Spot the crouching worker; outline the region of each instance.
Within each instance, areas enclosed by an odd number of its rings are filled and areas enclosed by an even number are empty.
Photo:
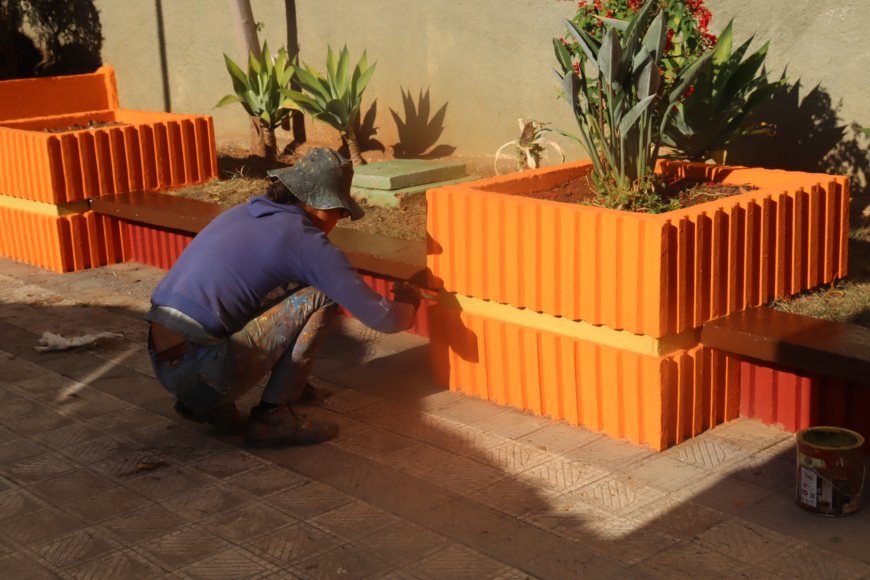
[[[249,446],[270,447],[319,443],[337,436],[338,428],[334,423],[296,416],[291,406],[303,396],[314,359],[340,304],[364,324],[380,332],[394,333],[411,327],[420,298],[415,288],[399,284],[394,290],[396,302],[379,296],[362,281],[344,254],[326,238],[340,218],[360,219],[363,211],[349,195],[353,171],[351,163],[330,149],[316,148],[292,167],[268,172],[273,180],[266,193],[223,213],[198,234],[154,290],[146,319],[150,322],[149,349],[155,373],[161,384],[177,399],[175,410],[187,419],[212,424],[224,433],[244,431]],[[241,415],[234,402],[267,374],[271,373],[258,404],[251,411],[249,420]],[[287,295],[270,306],[267,300],[278,292]]]

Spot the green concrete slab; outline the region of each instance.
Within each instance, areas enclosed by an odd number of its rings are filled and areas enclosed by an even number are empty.
[[[396,190],[459,178],[465,175],[465,164],[457,161],[437,161],[413,159],[395,159],[356,167],[352,185],[360,188],[386,190]]]
[[[394,190],[386,190],[371,188],[365,188],[352,186],[351,191],[352,196],[358,200],[365,201],[368,205],[384,207],[397,207],[405,197],[423,193],[432,188],[450,185],[458,183],[480,179],[480,176],[474,175],[446,180]]]

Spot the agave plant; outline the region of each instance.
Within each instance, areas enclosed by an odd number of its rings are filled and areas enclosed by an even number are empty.
[[[348,148],[351,160],[355,166],[367,163],[361,156],[358,139],[354,127],[356,121],[359,117],[363,93],[375,70],[375,63],[369,67],[365,50],[354,68],[350,69],[350,58],[346,45],[339,53],[337,59],[332,47],[328,47],[326,70],[326,76],[304,63],[302,67],[296,67],[296,79],[302,91],[285,90],[285,95],[294,102],[296,107],[312,117],[329,125],[338,130],[344,143]]]
[[[664,144],[672,148],[675,157],[693,160],[704,160],[717,157],[735,137],[753,133],[770,133],[771,126],[762,124],[750,127],[745,126],[746,116],[756,107],[767,100],[787,82],[784,78],[769,83],[763,65],[767,51],[767,43],[744,60],[751,38],[732,52],[732,23],[729,22],[719,39],[710,59],[704,64],[690,92],[678,106],[665,134]]]
[[[264,147],[264,153],[267,158],[274,159],[277,153],[275,134],[275,128],[282,124],[294,108],[292,102],[283,94],[293,75],[293,67],[289,62],[285,48],[279,49],[275,58],[270,54],[267,42],[264,42],[260,57],[249,56],[247,74],[234,61],[224,54],[227,69],[232,79],[234,94],[224,96],[215,106],[219,107],[238,102],[242,105],[250,117]]]
[[[643,207],[656,202],[654,171],[665,129],[676,106],[708,59],[710,54],[689,61],[673,71],[674,81],[668,90],[659,90],[662,84],[661,67],[667,36],[666,24],[668,17],[664,11],[654,12],[656,2],[648,1],[625,21],[603,18],[606,29],[600,41],[567,20],[570,33],[578,46],[579,62],[574,62],[566,40],[554,39],[554,48],[561,71],[556,71],[562,82],[562,93],[571,105],[580,130],[579,138],[575,137],[586,150],[593,164],[592,177],[599,191],[599,202],[609,207],[635,210],[656,208]]]

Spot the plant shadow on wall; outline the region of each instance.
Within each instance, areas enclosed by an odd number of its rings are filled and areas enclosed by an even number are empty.
[[[456,152],[456,147],[444,144],[436,145],[443,132],[447,108],[446,101],[430,119],[431,105],[431,99],[429,89],[419,91],[416,104],[410,90],[406,91],[402,88],[402,95],[404,118],[391,108],[390,112],[397,126],[398,134],[398,142],[393,147],[395,157],[401,159],[434,159],[446,157]]]
[[[729,164],[752,165],[769,168],[848,175],[850,179],[852,200],[850,209],[849,280],[863,283],[870,282],[870,221],[866,211],[870,204],[870,137],[866,136],[855,123],[848,124],[839,115],[840,106],[823,87],[817,85],[801,97],[802,88],[799,81],[779,89],[771,101],[761,106],[752,116],[765,119],[777,128],[773,136],[744,136],[735,141],[728,151]],[[852,320],[867,325],[867,313],[856,317]]]
[[[89,73],[94,71],[102,64],[101,53],[103,39],[99,13],[92,0],[78,0],[74,2],[58,2],[54,0],[0,0],[0,80],[22,78]]]

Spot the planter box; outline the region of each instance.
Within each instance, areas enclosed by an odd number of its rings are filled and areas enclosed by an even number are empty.
[[[11,196],[57,204],[122,192],[178,188],[204,182],[217,177],[217,166],[212,121],[207,117],[145,112],[117,109],[34,119],[0,122],[0,192]],[[45,132],[52,129],[86,124],[91,121],[124,124],[102,128],[81,129],[57,133]]]
[[[661,450],[687,439],[711,427],[738,416],[739,394],[739,360],[700,345],[690,348],[674,348],[662,355],[602,343],[511,321],[469,313],[468,308],[442,304],[432,308],[430,314],[433,373],[436,380],[454,390],[604,433]]]
[[[51,215],[0,206],[0,255],[60,273],[81,270],[125,261],[128,257],[127,237],[124,224],[89,211],[68,215]]]
[[[88,201],[112,193],[174,188],[203,182],[218,176],[212,119],[208,117],[124,110],[119,108],[114,72],[110,67],[101,67],[96,73],[0,82],[0,191],[0,205],[5,226],[0,231],[0,254],[62,273],[127,259],[119,244],[123,224],[88,212]]]
[[[696,328],[706,321],[830,282],[846,275],[849,192],[846,178],[804,173],[662,162],[661,172],[704,181],[758,185],[758,190],[664,214],[640,214],[510,195],[544,190],[590,172],[590,162],[580,162],[431,190],[427,193],[430,285],[447,291],[657,337]]]
[[[845,177],[662,161],[658,170],[669,176],[707,182],[756,185],[758,190],[659,215],[633,213],[531,198],[522,195],[547,190],[590,173],[591,163],[580,162],[431,190],[427,193],[429,286],[447,291],[442,305],[431,313],[433,363],[441,382],[463,392],[662,449],[738,415],[740,383],[736,358],[700,345],[699,327],[707,321],[829,282],[846,275],[849,192]]]

